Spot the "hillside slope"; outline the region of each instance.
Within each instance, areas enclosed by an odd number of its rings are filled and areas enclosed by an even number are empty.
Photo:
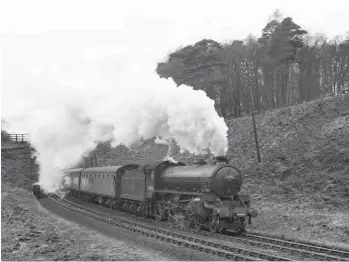
[[[261,165],[257,162],[252,122],[250,117],[228,120],[227,124],[229,128],[229,149],[227,154],[230,159],[230,163],[235,165],[244,171],[245,178],[244,191],[252,195],[255,199],[292,201],[296,200],[310,204],[317,209],[325,206],[336,207],[342,207],[349,204],[349,94],[335,97],[326,98],[295,106],[267,112],[256,117],[262,160]],[[100,144],[93,153],[97,155],[98,166],[122,164],[134,162],[143,164],[163,159],[166,155],[168,150],[167,146],[157,145],[151,141],[146,141],[142,146],[134,147],[130,150],[122,146],[112,148],[107,144]],[[186,163],[192,163],[197,157],[202,157],[210,161],[211,157],[207,155],[201,156],[194,156],[187,153],[180,154],[178,147],[174,146],[171,151],[171,156]]]
[[[5,148],[2,144],[1,153],[1,182],[2,184],[6,183],[26,189],[30,189],[33,183],[37,181],[38,179],[37,175],[38,167],[35,161],[32,157],[32,151],[30,147],[26,146],[21,146],[15,145],[9,146],[8,144]]]
[[[263,162],[259,169],[253,167],[253,162],[256,158],[252,131],[251,120],[246,118],[229,121],[229,154],[232,158],[232,162],[245,169],[247,177],[246,185],[252,187],[250,191],[256,191],[263,196],[276,196],[278,200],[285,199],[311,201],[312,206],[321,208],[326,204],[338,206],[349,204],[349,95],[318,100],[305,104],[269,112],[257,118],[259,135]]]

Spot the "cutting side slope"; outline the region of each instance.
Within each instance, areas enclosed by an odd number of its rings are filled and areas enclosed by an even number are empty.
[[[230,163],[235,165],[244,171],[245,177],[244,191],[250,194],[256,199],[292,201],[296,200],[310,203],[314,207],[322,208],[327,205],[341,207],[349,202],[349,95],[342,95],[337,97],[322,99],[291,107],[267,112],[256,117],[259,138],[262,157],[262,164],[257,164],[255,145],[251,117],[246,117],[227,121],[229,128],[229,146],[228,155],[231,159]],[[122,164],[134,162],[143,164],[164,159],[168,150],[167,146],[157,145],[151,141],[147,141],[141,146],[135,147],[130,150],[122,146],[113,149],[107,144],[100,144],[94,152],[97,156],[98,166]],[[191,163],[198,157],[186,153],[180,155],[178,147],[174,146],[171,151],[171,156],[186,163]],[[206,160],[210,161],[211,157],[207,155],[202,155]]]
[[[291,107],[270,112],[257,118],[263,163],[259,169],[253,166],[253,161],[256,159],[251,120],[246,118],[229,121],[229,153],[232,157],[232,161],[245,169],[247,177],[246,185],[251,187],[249,192],[255,192],[260,196],[268,196],[273,197],[277,200],[294,200],[311,201],[312,206],[322,208],[325,204],[340,206],[349,202],[349,101],[349,95],[334,98],[322,99],[306,104]]]

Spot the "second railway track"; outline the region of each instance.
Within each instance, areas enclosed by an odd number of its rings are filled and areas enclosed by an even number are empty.
[[[319,245],[312,243],[308,242],[306,243],[302,241],[298,241],[283,239],[251,233],[250,234],[246,233],[247,234],[243,234],[243,238],[259,241],[267,242],[273,244],[280,245],[292,248],[299,250],[304,254],[314,254],[313,258],[318,259],[323,258],[327,258],[327,260],[338,259],[342,259],[349,260],[349,250],[328,247],[323,245]]]
[[[313,260],[330,261],[349,261],[349,251],[329,248],[312,244],[304,244],[300,242],[280,239],[276,238],[269,237],[258,234],[245,233],[239,237],[235,237],[227,235],[219,234],[215,234],[214,237],[228,241],[244,244],[251,246],[262,247],[280,251],[292,255],[296,255]],[[213,235],[208,232],[200,232],[200,234],[207,235]]]

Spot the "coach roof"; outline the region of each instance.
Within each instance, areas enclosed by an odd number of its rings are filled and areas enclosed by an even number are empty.
[[[82,173],[112,173],[116,172],[120,169],[135,169],[139,167],[139,165],[135,164],[125,164],[127,165],[110,166],[96,167],[92,167],[83,169]]]

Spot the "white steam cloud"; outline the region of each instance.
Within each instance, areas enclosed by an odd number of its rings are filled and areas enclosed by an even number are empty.
[[[112,140],[112,147],[122,144],[129,146],[142,140],[153,138],[159,143],[175,141],[182,151],[186,150],[194,154],[210,152],[215,155],[225,155],[228,148],[227,133],[228,129],[223,119],[216,113],[213,100],[209,99],[203,91],[197,91],[188,86],[177,87],[172,79],[160,79],[155,71],[156,63],[170,51],[166,48],[141,50],[139,45],[125,45],[102,44],[78,45],[35,41],[25,47],[14,49],[16,53],[3,52],[3,56],[13,63],[4,64],[4,74],[11,69],[17,73],[18,77],[5,81],[5,87],[10,88],[15,85],[27,99],[21,100],[21,106],[11,104],[5,100],[5,119],[9,121],[12,130],[16,132],[29,132],[32,143],[38,152],[37,160],[40,166],[39,184],[49,193],[61,188],[63,175],[62,170],[76,165],[83,155],[94,149],[98,142]],[[9,101],[15,101],[16,97],[10,94],[5,98]],[[29,60],[28,64],[21,65],[21,59]]]

